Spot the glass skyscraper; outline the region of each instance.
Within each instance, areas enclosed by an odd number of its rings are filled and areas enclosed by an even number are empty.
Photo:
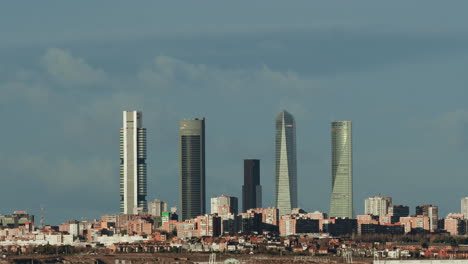
[[[249,209],[256,208],[262,208],[262,187],[260,184],[260,160],[256,159],[244,159],[244,184],[242,187],[242,200],[243,202],[242,211],[245,212]]]
[[[180,221],[197,217],[205,214],[205,118],[198,118],[193,120],[184,120],[180,121],[179,128],[180,137],[179,138],[180,155],[179,162],[180,160],[179,168],[180,176],[179,180]]]
[[[146,199],[147,191],[146,180],[147,182],[146,161],[146,128],[142,128],[142,113],[135,111],[123,111],[123,126],[120,130],[120,214],[136,214],[140,211],[147,211],[147,203]]]
[[[290,214],[292,209],[297,207],[298,203],[297,194],[297,173],[296,150],[296,127],[294,117],[286,111],[281,111],[276,118],[276,187],[276,206],[279,211],[279,215]]]
[[[330,208],[330,217],[349,218],[353,218],[353,185],[352,176],[353,172],[352,161],[352,121],[335,121],[331,123],[332,153],[332,190]]]

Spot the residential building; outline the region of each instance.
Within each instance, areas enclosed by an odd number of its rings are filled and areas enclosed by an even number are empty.
[[[400,217],[407,217],[410,215],[409,206],[399,205],[391,205],[388,209],[388,214],[389,216],[390,214],[392,223],[396,223],[400,221]]]
[[[298,207],[297,178],[296,144],[296,126],[294,118],[288,111],[281,111],[276,118],[276,193],[275,191],[276,199],[276,206],[278,209],[280,215],[290,214],[292,209]]]
[[[302,234],[313,233],[319,233],[319,220],[309,219],[309,218],[291,215],[284,215],[280,220],[279,228],[280,232],[280,236],[285,236]]]
[[[221,217],[220,217],[215,214],[211,214],[213,215],[209,215],[197,216],[198,237],[202,237],[206,236],[215,237],[219,236],[221,233]]]
[[[237,215],[238,211],[238,201],[237,197],[232,197],[224,195],[222,195],[218,197],[212,197],[211,200],[211,214],[215,214],[222,215],[230,213]]]
[[[248,209],[257,208],[262,208],[262,187],[260,184],[260,160],[256,159],[244,159],[244,184],[242,187],[242,212],[246,212]]]
[[[120,130],[120,214],[136,214],[140,211],[147,211],[147,206],[146,198],[147,192],[146,149],[146,128],[143,128],[142,116],[142,112],[136,111],[123,111],[123,126]]]
[[[168,205],[166,202],[162,201],[159,199],[155,199],[154,201],[150,201],[148,204],[148,212],[150,215],[157,216],[162,216],[163,211],[164,212],[168,212]]]
[[[259,208],[251,209],[247,210],[247,212],[261,214],[261,230],[264,231],[276,232],[278,231],[279,219],[279,211],[277,208],[273,207],[270,207],[266,208]]]
[[[433,205],[427,204],[423,205],[421,205],[416,207],[416,216],[417,216],[421,215],[426,216],[429,218],[430,226],[430,230],[437,230],[438,228],[438,207]]]
[[[431,229],[429,217],[422,215],[416,215],[418,216],[410,217],[402,217],[400,218],[400,222],[405,228],[405,233],[414,232],[418,233],[425,232],[429,232]]]
[[[448,232],[453,236],[456,236],[465,234],[467,230],[466,229],[466,222],[464,218],[463,214],[458,214],[450,213],[444,221],[444,229]]]
[[[353,173],[352,154],[352,121],[335,121],[331,123],[332,153],[332,190],[330,206],[330,217],[343,218],[353,218],[353,181],[352,177]]]
[[[388,210],[391,204],[391,197],[385,197],[378,195],[380,196],[375,196],[367,198],[365,201],[365,214],[369,214],[379,216],[388,214]]]
[[[180,218],[181,221],[188,219],[196,218],[197,216],[205,214],[205,118],[197,118],[193,120],[184,120],[180,121],[179,128],[180,137],[179,138],[179,150],[180,156],[179,160],[180,180],[179,184]]]

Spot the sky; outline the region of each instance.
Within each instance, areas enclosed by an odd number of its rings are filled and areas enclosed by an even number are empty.
[[[206,117],[206,160],[207,198],[223,194],[240,197],[243,178],[243,159],[254,158],[261,160],[261,180],[264,206],[274,206],[274,139],[276,114],[284,108],[296,117],[299,205],[307,211],[328,211],[331,188],[331,149],[330,122],[336,120],[353,120],[354,198],[356,214],[363,214],[364,199],[377,194],[392,196],[395,204],[409,205],[413,214],[416,204],[438,204],[441,217],[460,210],[460,198],[468,195],[468,110],[467,103],[468,73],[468,2],[423,0],[407,1],[211,1],[159,1],[87,0],[71,2],[46,0],[32,2],[12,1],[3,3],[0,12],[0,117],[3,121],[0,136],[0,214],[8,214],[15,210],[26,210],[39,217],[42,205],[47,223],[58,224],[69,219],[93,219],[105,214],[119,213],[119,129],[122,125],[122,110],[143,110],[143,124],[147,128],[148,154],[148,200],[159,198],[174,206],[178,204],[178,120]]]

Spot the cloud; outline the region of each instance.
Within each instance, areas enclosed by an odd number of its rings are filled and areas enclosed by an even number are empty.
[[[106,75],[103,70],[95,69],[86,63],[83,59],[74,57],[67,51],[56,48],[50,48],[42,58],[42,64],[50,75],[55,79],[68,84],[74,84],[89,85],[103,82],[106,78]]]
[[[219,91],[223,93],[234,93],[248,89],[253,92],[257,91],[274,92],[278,91],[282,92],[293,93],[316,88],[312,80],[300,76],[296,73],[291,71],[275,71],[264,65],[258,68],[244,69],[222,69],[201,64],[196,64],[174,58],[167,56],[157,56],[154,60],[153,64],[143,69],[137,74],[137,78],[147,87],[160,89],[183,90],[196,90],[197,92],[201,90]]]

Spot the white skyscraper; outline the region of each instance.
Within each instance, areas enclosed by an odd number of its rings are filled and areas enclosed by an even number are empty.
[[[461,199],[461,214],[465,217],[463,218],[468,219],[468,197],[465,197]]]
[[[141,211],[147,211],[147,206],[146,197],[147,193],[146,180],[146,129],[142,127],[142,113],[135,111],[123,111],[123,126],[120,130],[120,210],[120,214],[135,214]]]
[[[377,216],[384,215],[388,214],[388,210],[390,205],[391,205],[391,198],[389,197],[375,196],[371,197],[370,197],[365,200],[365,214],[369,214]]]
[[[298,207],[297,190],[296,140],[296,127],[294,117],[286,111],[281,111],[276,118],[276,187],[276,206],[279,211],[279,215],[290,214],[292,209]]]

